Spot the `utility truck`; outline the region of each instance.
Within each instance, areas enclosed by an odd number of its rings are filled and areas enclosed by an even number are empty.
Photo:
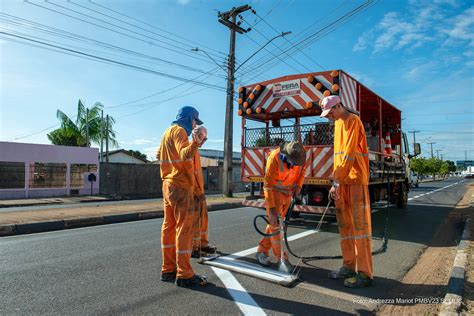
[[[239,87],[238,112],[242,119],[242,136],[241,140],[242,152],[241,180],[252,184],[251,197],[242,203],[248,206],[265,207],[262,190],[266,161],[270,152],[284,142],[301,141],[306,149],[306,170],[302,195],[293,212],[322,213],[328,204],[328,193],[332,184],[333,172],[333,144],[334,122],[318,117],[321,113],[320,101],[326,96],[339,95],[343,106],[359,116],[365,128],[369,152],[370,170],[369,190],[372,203],[387,199],[401,208],[406,207],[410,188],[410,178],[409,159],[420,153],[420,144],[414,144],[414,154],[410,155],[407,137],[402,128],[401,111],[347,73],[342,70],[326,71],[286,76]],[[330,207],[328,214],[334,213],[334,207]]]

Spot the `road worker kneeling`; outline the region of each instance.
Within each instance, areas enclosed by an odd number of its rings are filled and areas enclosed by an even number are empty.
[[[269,223],[266,228],[265,234],[273,234],[279,231],[280,227],[277,218],[284,219],[294,194],[299,195],[301,190],[304,179],[306,154],[303,145],[298,142],[283,143],[279,148],[272,151],[267,159],[264,181],[264,192],[266,204],[266,213],[269,219]],[[270,248],[273,252],[273,255],[277,258],[281,258],[280,233],[269,237],[265,237],[260,240],[256,256],[257,260],[261,265],[266,266],[270,265],[269,254]],[[284,256],[285,260],[288,261],[288,256],[285,251]]]
[[[334,136],[334,183],[329,194],[335,200],[336,208],[336,214],[340,235],[340,243],[343,259],[343,266],[329,273],[329,278],[336,279],[344,279],[344,286],[358,288],[371,285],[373,277],[373,271],[371,247],[371,211],[368,187],[369,173],[368,151],[364,127],[359,117],[343,106],[339,96],[328,96],[321,101],[322,111],[321,117],[326,117],[335,121]]]
[[[191,143],[188,139],[196,125],[204,124],[199,118],[199,113],[195,108],[188,106],[180,108],[176,119],[163,135],[160,147],[157,153],[157,157],[160,161],[160,168],[163,185],[164,217],[161,234],[162,261],[161,280],[170,282],[175,281],[177,286],[182,287],[198,286],[207,284],[206,277],[194,274],[190,261],[192,252],[194,232],[193,227],[195,217],[194,206],[194,184],[195,178],[193,158],[204,140],[199,134],[193,134]]]

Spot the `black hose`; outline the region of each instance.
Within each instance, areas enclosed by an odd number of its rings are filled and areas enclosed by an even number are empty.
[[[277,232],[269,234],[263,232],[258,228],[257,223],[257,219],[259,218],[263,218],[266,223],[269,224],[270,224],[268,219],[266,215],[256,215],[253,222],[255,230],[261,235],[265,237],[270,237],[278,235],[280,233],[279,229]]]
[[[296,203],[295,199],[293,198],[286,215],[285,220],[283,227],[284,231],[284,239],[286,247],[289,253],[295,257],[302,260],[306,263],[306,261],[322,260],[337,259],[343,259],[342,255],[332,256],[312,256],[306,257],[298,255],[294,252],[292,250],[289,244],[287,234],[287,230],[290,219],[293,212],[294,207]],[[386,221],[383,235],[382,240],[382,244],[380,248],[372,252],[372,255],[377,255],[383,253],[387,250],[388,240],[388,226],[389,210],[390,202],[387,198],[387,210]],[[390,184],[387,180],[387,186],[388,190]]]

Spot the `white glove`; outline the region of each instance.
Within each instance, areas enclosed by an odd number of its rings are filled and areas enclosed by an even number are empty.
[[[204,144],[207,139],[207,130],[204,126],[200,125],[193,129],[192,134],[193,140],[200,145],[198,146],[200,147]]]

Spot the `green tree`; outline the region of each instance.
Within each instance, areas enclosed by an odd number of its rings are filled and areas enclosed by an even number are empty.
[[[447,160],[446,162],[449,166],[449,172],[456,172],[457,169],[455,163],[453,161]]]
[[[86,130],[88,125],[89,143],[93,143],[100,144],[101,134],[101,125],[103,128],[105,138],[107,134],[106,127],[106,119],[101,119],[101,111],[103,107],[102,103],[96,102],[88,112],[80,98],[78,102],[77,114],[74,120],[62,111],[58,109],[57,112],[57,117],[61,123],[61,127],[53,131],[47,135],[48,139],[55,145],[77,146],[82,147],[87,147],[86,140]],[[111,147],[118,147],[118,143],[116,140],[116,132],[112,129],[115,122],[114,118],[109,116],[108,129],[108,133],[109,143]]]
[[[410,161],[410,168],[415,172],[422,175],[428,174],[428,166],[427,161],[425,158],[421,157],[415,157],[417,158],[412,158]]]
[[[147,159],[147,155],[137,150],[128,150],[128,151],[132,156],[137,157],[144,159],[148,161]]]

